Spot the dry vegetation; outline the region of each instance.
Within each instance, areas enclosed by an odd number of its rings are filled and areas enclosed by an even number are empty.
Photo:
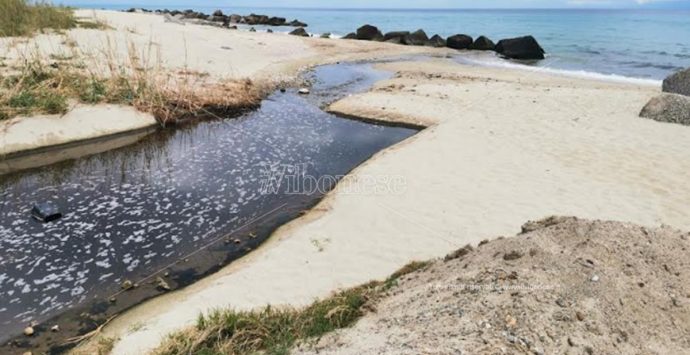
[[[74,17],[71,9],[64,7],[56,7],[47,2],[41,1],[30,2],[26,0],[0,0],[0,36],[23,36],[28,35],[48,29],[61,30],[72,28],[76,26],[77,22]]]
[[[163,124],[173,123],[185,118],[202,115],[228,115],[257,105],[261,97],[260,89],[247,80],[206,83],[205,76],[187,71],[169,73],[157,66],[153,67],[144,66],[132,53],[127,63],[119,64],[114,61],[107,64],[108,70],[88,70],[86,65],[66,63],[71,57],[52,58],[59,60],[49,63],[37,56],[25,60],[13,73],[0,76],[0,120],[20,115],[39,114],[61,114],[66,112],[72,102],[88,104],[110,103],[135,106],[140,111],[151,113]]]
[[[334,330],[351,326],[371,308],[374,301],[383,295],[396,284],[400,277],[425,267],[429,263],[415,262],[406,266],[383,282],[373,282],[357,287],[339,292],[328,298],[318,301],[303,309],[265,307],[261,310],[249,311],[219,310],[200,316],[196,326],[171,335],[154,353],[161,355],[186,354],[243,354],[261,352],[268,354],[287,354],[295,344],[316,339]]]
[[[135,48],[132,44],[124,57],[115,50],[109,40],[103,44],[103,57],[94,58],[80,52],[76,45],[65,35],[66,53],[45,55],[36,48],[20,55],[20,60],[0,59],[0,120],[22,115],[43,114],[64,114],[75,103],[92,104],[108,103],[134,106],[141,111],[150,113],[164,125],[197,116],[225,116],[235,114],[258,105],[264,91],[248,80],[210,81],[207,74],[194,72],[186,69],[173,72],[162,67],[159,53],[154,50],[155,46],[152,42],[147,48]],[[44,2],[33,3],[19,0],[0,0],[0,36],[29,36],[49,28],[56,30],[78,27],[90,29],[108,29],[107,24],[76,20],[69,8],[51,6]],[[15,43],[26,43],[20,39]]]

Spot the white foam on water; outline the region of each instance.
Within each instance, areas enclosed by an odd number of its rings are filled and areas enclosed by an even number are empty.
[[[609,82],[624,83],[649,86],[661,87],[663,81],[654,79],[629,77],[613,74],[606,74],[582,70],[570,70],[545,67],[532,66],[515,62],[500,58],[492,52],[481,52],[479,53],[470,52],[466,53],[459,53],[456,57],[461,63],[465,64],[490,67],[516,69],[531,72],[543,73],[575,78],[591,79]]]

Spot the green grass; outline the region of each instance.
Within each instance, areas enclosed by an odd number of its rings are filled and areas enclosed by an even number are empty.
[[[339,292],[328,298],[317,301],[304,309],[266,307],[260,310],[250,311],[218,310],[199,317],[196,326],[171,335],[154,353],[160,355],[177,355],[188,354],[203,355],[244,354],[262,352],[266,354],[288,354],[290,349],[298,342],[316,339],[334,330],[351,326],[368,311],[375,301],[391,288],[396,286],[399,278],[427,266],[428,262],[416,262],[407,265],[383,282],[374,282]]]
[[[60,30],[69,29],[74,27],[78,24],[74,17],[72,10],[66,7],[58,6],[54,6],[47,2],[41,1],[13,0],[0,0],[0,37],[19,36],[26,36],[49,29]]]

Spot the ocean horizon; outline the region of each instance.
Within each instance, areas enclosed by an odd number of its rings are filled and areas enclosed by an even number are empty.
[[[438,34],[444,37],[460,33],[476,37],[484,35],[494,40],[532,34],[547,52],[547,59],[536,63],[527,63],[533,70],[542,68],[548,71],[563,71],[576,75],[641,79],[657,81],[690,65],[690,10],[646,9],[345,9],[323,8],[251,7],[216,7],[184,5],[180,6],[160,6],[172,10],[191,9],[208,13],[219,9],[228,14],[234,13],[245,15],[256,13],[301,20],[309,24],[307,31],[316,35],[330,32],[335,37],[344,36],[364,24],[373,24],[385,32],[391,31],[424,29],[429,35]],[[524,63],[512,63],[493,56],[475,56],[468,59],[472,63],[499,66],[511,66]],[[140,4],[86,4],[79,7],[88,8],[122,10],[134,7],[147,7]]]

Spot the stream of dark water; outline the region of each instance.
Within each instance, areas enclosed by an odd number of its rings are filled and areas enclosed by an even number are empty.
[[[340,118],[322,111],[321,107],[345,95],[364,90],[387,74],[375,71],[367,64],[340,64],[317,68],[307,76],[314,82],[311,95],[301,96],[294,90],[275,93],[266,99],[258,110],[239,117],[200,122],[186,127],[158,131],[130,146],[40,168],[0,176],[0,342],[18,334],[32,321],[41,322],[80,305],[118,293],[124,280],[141,280],[207,246],[210,242],[230,235],[247,224],[260,225],[267,214],[291,212],[292,219],[301,210],[311,206],[324,196],[321,190],[289,195],[282,184],[276,191],[267,192],[265,186],[276,166],[305,166],[306,172],[314,177],[343,175],[379,151],[416,133],[413,129],[381,126]],[[32,204],[46,201],[57,203],[65,217],[45,225],[31,218]],[[223,256],[250,250],[243,238],[226,244]],[[256,237],[247,232],[244,237]]]

